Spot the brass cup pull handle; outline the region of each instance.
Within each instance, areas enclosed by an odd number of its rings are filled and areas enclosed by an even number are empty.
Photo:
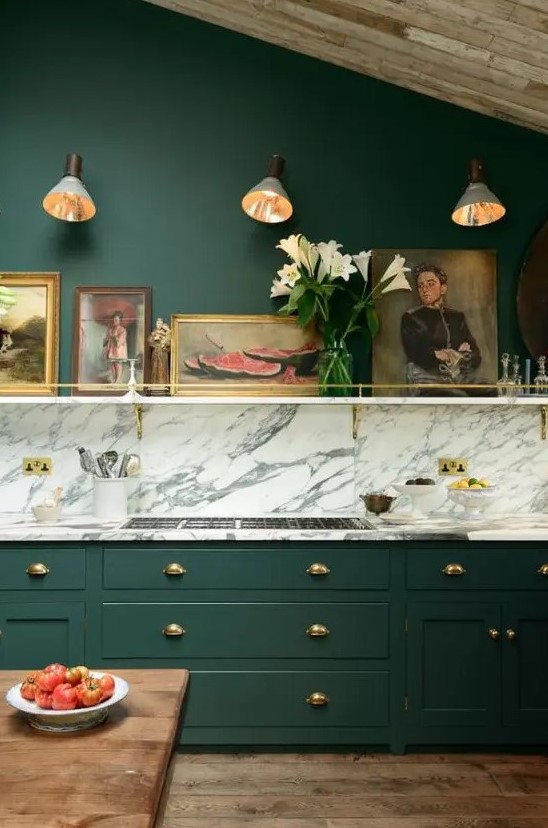
[[[312,637],[325,637],[330,634],[330,630],[326,626],[322,624],[313,624],[307,628],[306,632],[308,636]]]
[[[498,629],[494,628],[489,628],[488,633],[489,637],[493,640],[498,640],[500,637],[500,632]]]
[[[42,563],[33,563],[29,564],[26,570],[26,574],[32,577],[42,577],[48,574],[50,571],[46,564]]]
[[[506,631],[506,635],[507,639],[512,640],[514,640],[517,636],[517,634],[515,630],[509,627]]]
[[[537,571],[539,575],[544,576],[548,576],[548,563],[546,563],[541,565],[539,569]]]
[[[306,572],[312,576],[325,576],[329,574],[330,570],[326,564],[320,563],[313,563],[307,568]]]
[[[176,562],[173,562],[166,565],[163,570],[163,574],[167,576],[181,576],[185,574],[187,570],[181,564]]]
[[[178,624],[173,623],[165,626],[162,630],[163,635],[167,637],[180,637],[184,635],[186,631],[183,627]]]
[[[321,692],[312,692],[306,699],[307,703],[312,706],[325,706],[329,703],[330,699],[325,693]]]
[[[442,570],[443,573],[448,576],[460,576],[466,574],[466,570],[461,564],[457,563],[448,563]]]

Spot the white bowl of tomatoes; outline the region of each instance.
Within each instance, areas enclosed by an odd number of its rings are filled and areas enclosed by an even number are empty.
[[[7,702],[14,708],[27,714],[29,724],[36,729],[59,732],[68,732],[91,728],[107,719],[110,707],[120,701],[127,695],[129,688],[126,680],[114,675],[90,670],[85,666],[67,667],[59,663],[51,663],[41,670],[29,673],[22,682],[12,687],[6,695]]]

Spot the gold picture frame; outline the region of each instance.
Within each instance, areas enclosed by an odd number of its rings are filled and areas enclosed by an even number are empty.
[[[57,394],[59,365],[59,326],[60,274],[56,272],[3,272],[0,281],[0,285],[13,289],[15,302],[0,318],[0,395],[46,395],[53,396]]]
[[[171,360],[171,395],[204,396],[300,396],[318,394],[317,363],[321,340],[314,327],[300,328],[295,317],[282,317],[274,315],[213,315],[173,314],[171,318],[172,337]]]

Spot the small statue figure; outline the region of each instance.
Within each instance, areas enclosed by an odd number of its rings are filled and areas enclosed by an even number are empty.
[[[169,384],[170,380],[169,363],[169,354],[171,346],[171,330],[162,317],[157,317],[155,329],[147,336],[147,341],[152,350],[151,363],[151,386],[148,392],[153,395],[165,395],[169,394]]]

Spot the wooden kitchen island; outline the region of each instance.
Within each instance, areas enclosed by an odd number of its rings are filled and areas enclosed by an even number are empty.
[[[174,746],[178,735],[180,715],[188,679],[188,671],[171,669],[111,670],[129,683],[129,695],[112,709],[106,722],[92,729],[74,733],[50,733],[35,730],[29,726],[24,715],[7,704],[4,697],[8,689],[22,680],[21,671],[0,671],[0,828],[73,828],[99,824],[104,828],[151,828],[159,823],[163,791]]]

